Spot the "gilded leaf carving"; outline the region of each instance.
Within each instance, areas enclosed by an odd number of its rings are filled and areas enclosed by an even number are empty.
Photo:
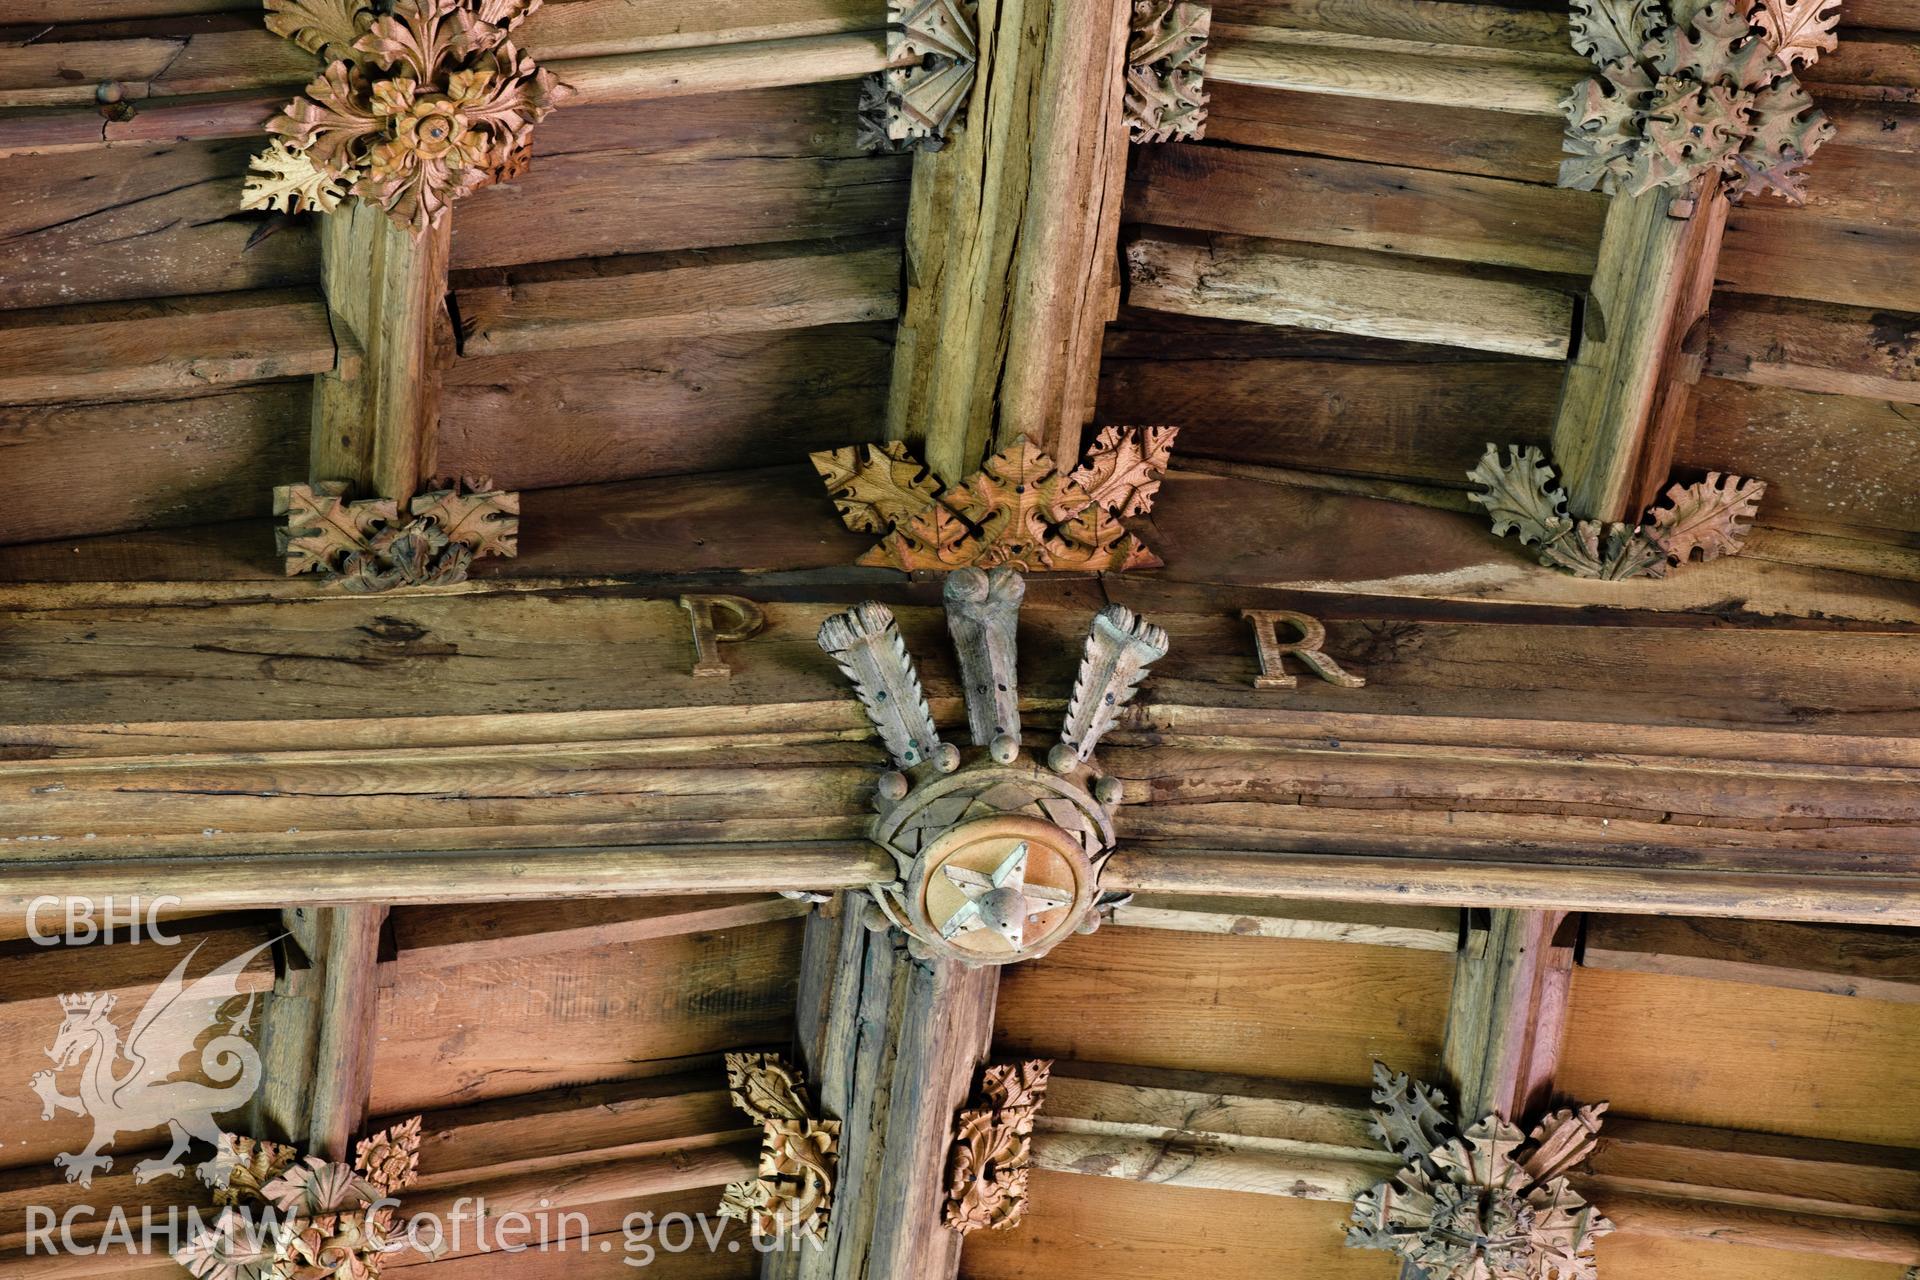
[[[245,207],[296,213],[314,210],[325,212],[333,210],[348,194],[345,179],[315,166],[310,155],[293,149],[282,139],[276,139],[266,150],[252,157],[242,197]]]
[[[533,126],[561,101],[566,90],[507,39],[510,29],[540,5],[538,0],[397,0],[378,11],[365,2],[348,9],[338,0],[278,0],[269,26],[333,60],[266,128],[278,137],[274,147],[294,152],[357,196],[378,204],[397,223],[418,232],[438,222],[454,199],[517,174],[523,168]],[[269,207],[250,184],[242,207]]]
[[[1068,476],[1044,453],[1025,440],[986,460],[981,470],[947,491],[901,445],[859,446],[811,455],[846,525],[856,531],[885,533],[882,541],[858,562],[907,570],[1007,566],[1029,570],[1112,570],[1157,566],[1161,562],[1120,519],[1148,511],[1165,473],[1176,427],[1120,428],[1105,429],[1081,468]]]
[[[1035,1117],[1043,1101],[1053,1061],[1029,1060],[989,1067],[982,1072],[977,1105],[958,1114],[951,1157],[944,1220],[949,1228],[963,1235],[981,1229],[1008,1229],[1018,1224],[1026,1209],[1031,1161],[1030,1141]]]
[[[1717,174],[1730,195],[1741,196],[1770,190],[1797,204],[1805,199],[1796,174],[1835,130],[1793,75],[1792,67],[1804,65],[1833,44],[1828,0],[1763,0],[1743,10],[1729,0],[1710,0],[1686,22],[1678,22],[1662,0],[1581,0],[1573,9],[1570,28],[1574,48],[1596,62],[1602,74],[1579,84],[1562,104],[1568,119],[1560,186],[1640,194],[1661,187],[1684,188],[1702,174]]]
[[[1712,473],[1700,484],[1671,486],[1661,507],[1651,508],[1640,527],[1575,519],[1566,512],[1567,494],[1554,483],[1554,471],[1537,447],[1510,446],[1504,463],[1496,445],[1489,444],[1480,462],[1466,475],[1482,487],[1468,498],[1486,509],[1497,537],[1515,533],[1523,544],[1535,546],[1541,563],[1579,576],[1609,580],[1666,576],[1673,567],[1687,563],[1696,550],[1703,561],[1740,553],[1750,527],[1742,522],[1753,518],[1766,483]]]
[[[1606,1104],[1550,1114],[1529,1135],[1499,1115],[1489,1115],[1469,1125],[1449,1114],[1438,1092],[1375,1064],[1375,1136],[1407,1162],[1397,1175],[1356,1197],[1347,1245],[1395,1253],[1431,1280],[1595,1280],[1594,1243],[1614,1228],[1573,1190],[1563,1175],[1590,1155]]]
[[[372,19],[372,8],[361,0],[265,0],[265,25],[269,31],[289,39],[313,54],[336,58],[347,56],[356,40],[365,32]]]

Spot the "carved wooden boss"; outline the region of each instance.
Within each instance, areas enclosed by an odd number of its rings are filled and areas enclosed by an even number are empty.
[[[869,889],[885,919],[906,932],[914,955],[950,957],[974,966],[1005,964],[1042,955],[1069,934],[1098,927],[1099,874],[1114,844],[1111,817],[1123,798],[1119,780],[1102,774],[1090,757],[1167,643],[1166,633],[1120,606],[1109,606],[1093,619],[1060,738],[1043,761],[1022,758],[1016,658],[1016,625],[1025,585],[1018,572],[959,569],[946,580],[945,609],[959,659],[973,749],[967,753],[939,738],[915,668],[890,610],[871,601],[825,620],[818,641],[847,674],[896,767],[877,786],[873,839],[894,854],[899,878]]]

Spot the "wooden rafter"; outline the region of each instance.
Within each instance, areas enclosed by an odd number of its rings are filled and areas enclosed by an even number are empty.
[[[1091,416],[1101,334],[1118,301],[1114,254],[1127,143],[1120,110],[1130,9],[1093,0],[982,0],[978,8],[980,65],[964,122],[942,151],[916,155],[907,235],[908,295],[897,343],[887,421],[888,439],[908,441],[945,483],[957,483],[992,453],[1027,439],[1056,459],[1079,457],[1081,429]]]

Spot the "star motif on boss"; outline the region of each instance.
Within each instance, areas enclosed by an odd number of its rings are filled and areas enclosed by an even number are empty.
[[[944,875],[965,895],[966,901],[957,907],[940,926],[941,938],[949,939],[983,928],[999,934],[1016,950],[1023,946],[1027,923],[1071,903],[1074,895],[1059,888],[1026,884],[1029,846],[1025,840],[1019,842],[991,872],[985,873],[951,865],[941,868]]]

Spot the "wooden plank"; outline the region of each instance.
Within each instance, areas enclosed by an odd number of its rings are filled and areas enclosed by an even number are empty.
[[[1149,309],[1459,347],[1552,360],[1564,359],[1572,336],[1573,302],[1566,293],[1417,259],[1222,236],[1198,244],[1141,235],[1127,246],[1131,305]]]
[[[1912,31],[1877,31],[1850,25],[1841,29],[1838,47],[1807,69],[1806,82],[1816,97],[1846,97],[1910,103],[1920,99],[1920,35]]]
[[[1920,1003],[1920,936],[1893,931],[1759,921],[1728,921],[1649,917],[1596,916],[1588,918],[1580,963],[1587,968],[1675,975],[1830,993],[1898,1003]]]
[[[212,18],[193,23],[190,33],[169,29],[157,34],[111,33],[97,38],[85,27],[36,32],[36,39],[0,45],[0,108],[63,106],[90,107],[101,101],[134,102],[156,98],[281,86],[292,92],[314,75],[318,63],[304,51],[250,21]]]
[[[462,201],[457,217],[452,266],[462,269],[608,255],[873,235],[898,229],[905,222],[909,157],[869,154],[858,147],[848,85],[815,85],[658,99],[642,111],[623,104],[573,106],[557,112],[535,130],[533,166],[513,183],[490,187]],[[632,198],[636,189],[651,193],[643,209]],[[539,237],[527,235],[530,218],[542,224]]]
[[[649,258],[602,264],[593,275],[455,290],[464,355],[471,357],[529,351],[893,319],[898,315],[901,260],[898,251],[885,247],[841,252],[812,252],[699,265],[666,265]]]
[[[1920,1086],[1920,1007],[1811,992],[1740,985],[1698,978],[1583,969],[1575,971],[1559,1085],[1569,1096],[1610,1099],[1617,1113],[1690,1124],[1755,1130],[1889,1146],[1915,1146],[1920,1114],[1886,1102]]]
[[[1271,899],[1189,898],[1142,894],[1112,909],[1112,922],[1116,927],[1165,929],[1177,931],[1325,941],[1453,953],[1458,945],[1459,913],[1446,909],[1277,902]]]
[[[1456,961],[1443,1050],[1443,1066],[1462,1118],[1498,1114],[1525,1128],[1547,1107],[1556,1090],[1555,1075],[1565,1031],[1568,993],[1574,961],[1573,931],[1566,929],[1566,913],[1559,911],[1470,911],[1466,940]]]
[[[1210,141],[1328,156],[1408,168],[1438,170],[1554,186],[1562,158],[1563,121],[1556,119],[1374,99],[1252,88],[1215,82],[1209,89],[1207,136]]]
[[[1063,1276],[1100,1276],[1104,1280],[1161,1280],[1200,1267],[1211,1280],[1267,1280],[1276,1275],[1312,1276],[1317,1280],[1387,1280],[1395,1274],[1388,1255],[1343,1247],[1342,1227],[1349,1210],[1338,1205],[1234,1192],[1077,1176],[1043,1170],[1031,1174],[1030,1206],[1021,1228],[1011,1232],[979,1232],[968,1238],[961,1274],[967,1280],[1057,1280]]]
[[[1565,380],[1550,452],[1568,496],[1568,510],[1579,517],[1611,522],[1626,519],[1641,478],[1641,461],[1666,381],[1667,354],[1690,326],[1696,291],[1687,286],[1697,264],[1710,282],[1724,210],[1717,199],[1697,198],[1697,211],[1683,217],[1670,212],[1676,200],[1669,191],[1611,199],[1583,324],[1584,333]]]
[[[760,924],[803,916],[810,910],[806,901],[768,895],[714,895],[702,896],[502,904],[457,910],[405,907],[393,913],[394,957],[383,963],[389,981],[420,971],[563,951],[625,944]]]
[[[471,357],[457,361],[448,371],[437,449],[442,470],[490,477],[507,488],[537,488],[631,477],[683,475],[759,465],[770,455],[800,458],[808,451],[881,438],[891,345],[891,325],[868,324],[671,339],[636,339],[614,346]],[[698,488],[658,495],[653,509],[713,510]],[[797,528],[786,544],[795,549],[834,537],[836,527]],[[563,501],[546,513],[536,506],[523,509],[526,528],[576,503]],[[816,476],[798,503],[820,496]],[[848,563],[860,553],[855,541],[838,561]],[[633,504],[615,495],[609,514]]]
[[[1026,437],[1059,462],[1079,457],[1081,428],[1090,420],[1102,329],[1112,313],[1113,264],[1127,147],[1122,111],[1128,12],[1094,0],[987,0],[978,11],[980,66],[964,122],[942,150],[917,154],[907,232],[908,297],[899,331],[888,414],[888,438],[908,441],[944,483],[961,481],[988,455]]]
[[[83,536],[133,528],[160,529],[269,514],[272,485],[300,476],[306,468],[310,383],[282,382],[165,401],[0,408],[0,470],[7,475],[14,499],[0,510],[0,543]],[[271,555],[270,540],[249,549]]]
[[[1853,308],[1733,295],[1718,300],[1710,316],[1704,370],[1713,377],[1824,394],[1845,395],[1920,404],[1920,316]]]
[[[336,348],[324,305],[315,297],[268,294],[257,297],[242,294],[234,300],[224,297],[185,300],[162,316],[64,323],[54,316],[51,323],[0,328],[0,405],[92,400],[127,400],[236,384],[306,376],[335,369]]]
[[[258,221],[238,215],[243,177],[257,138],[228,141],[168,143],[88,154],[21,158],[6,161],[7,199],[0,203],[0,242],[9,258],[9,268],[0,284],[0,309],[308,285],[318,278],[318,256],[313,231],[297,224],[245,249]]]
[[[314,481],[348,481],[357,496],[393,498],[403,509],[417,490],[434,475],[441,373],[451,332],[445,304],[451,219],[419,234],[397,226],[377,205],[354,199],[323,218],[321,236],[325,294],[332,317],[364,353],[359,368],[323,375],[316,384],[309,477]]]
[[[1802,1280],[1807,1275],[1808,1259],[1802,1254],[1721,1239],[1705,1240],[1616,1233],[1598,1242],[1599,1263],[1610,1280],[1661,1280],[1684,1274],[1692,1280]],[[1829,1257],[1819,1263],[1821,1280],[1905,1280],[1909,1270],[1899,1265]]]
[[[1546,443],[1562,375],[1557,366],[1531,361],[1424,362],[1414,358],[1342,358],[1338,352],[1304,352],[1299,356],[1238,356],[1224,343],[1216,355],[1192,359],[1108,358],[1103,365],[1098,420],[1105,422],[1165,421],[1182,424],[1181,457],[1212,458],[1429,482],[1464,490],[1467,470],[1490,440]]]
[[[1366,1083],[1375,1058],[1417,1074],[1437,1066],[1450,958],[1437,953],[1284,939],[1116,930],[1068,940],[1041,961],[1019,966],[1004,974],[994,1052],[1001,1057],[1032,1056],[1236,1074],[1355,1086]],[[1204,1003],[1190,998],[1192,988],[1209,992]]]
[[[373,1071],[373,1110],[398,1113],[499,1099],[528,1092],[653,1074],[645,1063],[783,1041],[791,1028],[800,939],[799,924],[787,919],[703,934],[678,935],[452,964],[381,990]]]
[[[1920,494],[1903,473],[1910,450],[1912,410],[1887,399],[1833,395],[1705,378],[1697,385],[1694,429],[1675,454],[1680,465],[1753,475],[1768,480],[1768,492],[1760,507],[1761,520],[1790,519],[1817,525],[1915,532],[1920,529]]]
[[[1920,231],[1912,226],[1878,226],[1818,218],[1794,218],[1802,211],[1751,202],[1730,212],[1724,250],[1716,283],[1720,290],[1896,311],[1911,310],[1920,291]]]
[[[1473,176],[1210,145],[1170,144],[1142,151],[1129,180],[1126,218],[1131,221],[1584,276],[1592,271],[1608,200],[1594,194]]]

